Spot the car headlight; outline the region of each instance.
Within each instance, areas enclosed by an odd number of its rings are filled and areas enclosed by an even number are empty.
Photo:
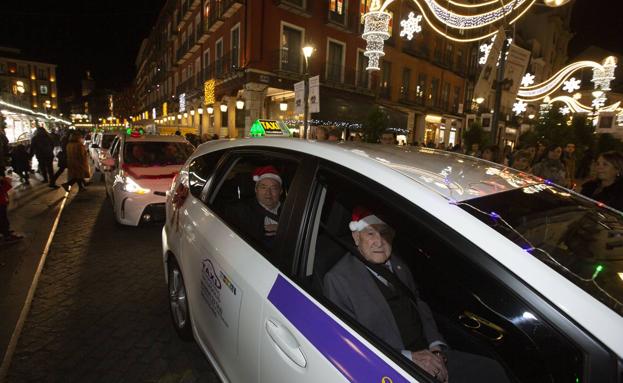
[[[148,194],[150,191],[150,189],[143,188],[131,178],[130,177],[126,177],[124,181],[123,189],[127,192],[139,194]]]

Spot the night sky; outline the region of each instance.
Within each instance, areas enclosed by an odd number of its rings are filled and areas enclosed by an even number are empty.
[[[53,1],[5,0],[0,9],[0,46],[20,47],[29,58],[58,64],[60,93],[61,99],[79,89],[81,79],[87,69],[91,70],[99,87],[119,90],[131,83],[135,73],[135,59],[142,40],[148,34],[166,0],[67,0]],[[606,7],[612,7],[619,0],[576,0],[573,13],[572,30],[576,34],[570,46],[571,57],[590,45],[597,45],[623,54],[623,40],[619,26],[619,13]]]

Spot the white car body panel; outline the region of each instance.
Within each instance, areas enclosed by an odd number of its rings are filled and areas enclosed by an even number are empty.
[[[470,194],[465,193],[461,196],[449,192],[445,183],[439,184],[422,180],[416,183],[417,173],[436,174],[448,179],[448,184],[460,185],[465,190],[475,187],[478,193],[471,198],[513,189],[542,182],[538,178],[495,164],[465,156],[424,148],[401,148],[372,144],[344,144],[324,143],[284,138],[258,138],[217,142],[200,145],[192,158],[216,149],[247,146],[260,146],[285,149],[308,153],[346,167],[366,176],[391,190],[398,191],[401,195],[460,233],[482,249],[549,300],[622,358],[623,354],[623,331],[613,332],[612,328],[623,328],[623,318],[555,271],[532,256],[527,256],[522,249],[456,205],[460,202],[468,203]],[[466,172],[446,172],[449,166],[467,168]]]

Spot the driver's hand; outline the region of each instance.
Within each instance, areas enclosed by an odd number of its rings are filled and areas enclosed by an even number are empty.
[[[448,383],[448,373],[445,365],[442,359],[428,350],[420,350],[422,351],[412,352],[412,358],[413,362],[423,369],[439,381],[444,383]]]

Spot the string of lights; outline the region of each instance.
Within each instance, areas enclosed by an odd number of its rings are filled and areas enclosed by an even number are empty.
[[[595,270],[591,277],[592,278],[585,278],[575,273],[555,259],[549,252],[542,248],[535,246],[521,233],[508,223],[505,219],[495,212],[486,212],[466,202],[451,201],[451,203],[457,206],[465,206],[469,208],[493,219],[497,222],[501,222],[506,228],[510,230],[522,240],[527,246],[522,248],[529,253],[537,251],[544,255],[547,259],[573,277],[582,282],[591,283],[601,292],[616,303],[615,308],[619,306],[623,306],[622,302],[618,300],[610,294],[597,283],[597,278],[604,269],[603,265],[600,264],[596,265]],[[545,184],[550,184],[552,183],[546,180]]]

